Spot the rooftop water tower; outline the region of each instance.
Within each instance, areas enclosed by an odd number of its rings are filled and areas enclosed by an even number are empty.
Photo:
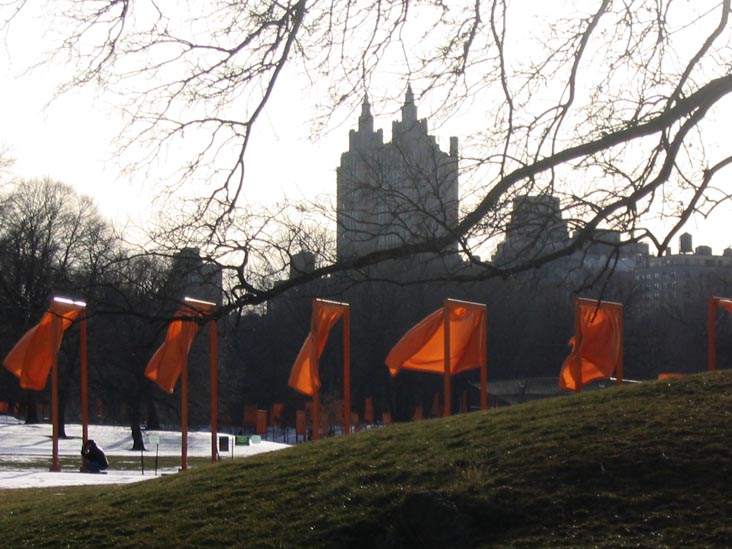
[[[689,233],[683,233],[680,237],[680,253],[682,254],[693,253],[692,235]]]

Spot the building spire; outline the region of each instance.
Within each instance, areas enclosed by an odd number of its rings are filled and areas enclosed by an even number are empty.
[[[369,114],[370,116],[370,104],[368,96],[368,93],[364,93],[364,98],[362,104],[362,116]]]
[[[411,87],[411,83],[408,83],[407,89],[405,95],[405,101],[403,106],[401,110],[402,112],[402,122],[408,122],[412,123],[417,121],[417,109],[414,100],[414,95]]]
[[[366,131],[373,132],[373,117],[371,113],[369,99],[366,93],[362,104],[362,108],[358,123],[358,127],[359,131]]]

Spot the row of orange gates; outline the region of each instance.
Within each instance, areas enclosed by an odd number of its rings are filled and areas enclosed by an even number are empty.
[[[389,352],[385,362],[393,377],[404,369],[443,375],[444,387],[442,416],[451,414],[451,377],[476,368],[480,370],[480,409],[487,409],[487,306],[483,304],[446,298],[441,308],[426,317],[410,329]],[[80,338],[82,434],[83,442],[88,439],[87,350],[85,302],[54,296],[40,322],[25,333],[3,361],[3,365],[18,378],[21,388],[40,391],[44,389],[49,373],[52,377],[51,404],[53,435],[51,471],[60,471],[58,459],[58,435],[59,431],[57,354],[65,331],[76,321],[80,327]],[[179,378],[181,383],[181,469],[187,469],[188,395],[188,353],[200,326],[208,324],[210,328],[211,446],[212,462],[218,461],[217,434],[218,429],[216,304],[187,297],[170,322],[164,341],[149,361],[144,375],[172,394]],[[615,375],[619,385],[623,380],[623,304],[575,298],[574,335],[570,341],[573,349],[562,365],[559,377],[560,388],[579,392],[590,381]],[[343,327],[343,369],[342,433],[351,433],[352,419],[350,396],[350,310],[349,304],[319,299],[313,299],[310,331],[293,365],[288,383],[290,387],[312,398],[312,439],[320,437],[319,362],[331,329],[341,319]],[[716,370],[716,310],[721,307],[732,314],[732,299],[710,297],[708,311],[708,370]],[[298,434],[305,433],[305,411],[298,411],[295,427]],[[268,423],[266,410],[256,422]],[[390,423],[390,417],[385,416],[382,423]]]
[[[244,406],[242,425],[246,432],[261,436],[265,439],[270,438],[277,441],[282,440],[289,444],[290,430],[294,430],[295,443],[312,438],[313,433],[308,426],[313,424],[313,402],[306,402],[304,408],[295,411],[293,424],[292,417],[285,414],[285,403],[278,402],[273,404],[267,409],[260,409],[254,404]],[[393,422],[391,413],[385,410],[377,417],[375,410],[373,397],[365,397],[362,415],[352,409],[350,416],[350,432],[358,432],[372,427],[389,425]],[[318,436],[329,435],[339,435],[345,433],[343,421],[345,407],[343,400],[335,400],[329,407],[329,412],[320,415]],[[420,421],[428,417],[439,417],[443,415],[443,407],[440,400],[440,393],[434,392],[431,405],[427,410],[421,403],[415,406],[410,421]],[[462,391],[459,401],[459,413],[467,413],[469,409],[468,391]]]

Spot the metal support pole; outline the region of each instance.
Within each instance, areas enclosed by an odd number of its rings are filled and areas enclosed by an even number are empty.
[[[59,387],[58,378],[58,369],[57,350],[59,346],[58,340],[60,328],[59,324],[62,320],[54,313],[51,320],[52,357],[52,363],[51,367],[52,373],[52,400],[51,404],[52,410],[52,464],[50,468],[50,472],[60,472],[58,449],[59,427],[59,398],[58,391]]]

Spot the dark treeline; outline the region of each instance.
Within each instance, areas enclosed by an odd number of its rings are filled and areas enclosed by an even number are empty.
[[[404,371],[392,379],[383,363],[390,349],[409,328],[451,298],[485,303],[488,308],[488,381],[545,377],[555,379],[568,352],[572,328],[572,296],[600,297],[625,304],[625,377],[632,379],[652,379],[662,372],[694,372],[706,368],[706,296],[732,294],[732,280],[722,275],[693,294],[671,302],[650,303],[637,284],[633,269],[611,268],[606,261],[594,261],[602,268],[588,269],[585,255],[570,257],[516,277],[458,283],[472,267],[452,254],[426,261],[415,257],[351,274],[334,275],[289,289],[268,302],[265,309],[232,313],[217,320],[219,359],[219,424],[236,430],[244,428],[245,406],[268,410],[273,403],[285,403],[285,421],[292,422],[296,410],[304,408],[308,399],[287,386],[290,370],[309,330],[312,298],[322,298],[350,303],[353,410],[363,417],[365,398],[373,398],[377,418],[387,410],[395,420],[409,420],[418,404],[430,415],[434,396],[442,391],[441,376]],[[167,323],[186,295],[221,303],[225,290],[221,271],[200,258],[196,248],[187,248],[166,256],[129,253],[87,199],[77,196],[69,186],[47,180],[21,183],[3,197],[0,233],[0,353],[4,357],[25,331],[38,322],[54,294],[85,300],[88,306],[90,420],[130,426],[137,434],[141,428],[175,428],[179,425],[180,389],[168,396],[143,376],[146,365],[164,337]],[[202,327],[189,356],[191,426],[206,426],[210,422],[208,325]],[[74,325],[66,332],[59,356],[62,422],[79,419],[79,329]],[[40,392],[21,390],[12,374],[0,368],[0,399],[28,422],[45,421],[50,415],[48,387]],[[341,323],[333,328],[320,364],[321,397],[326,406],[342,398]],[[478,371],[457,375],[453,384],[455,408],[465,392],[472,407],[478,404]],[[732,358],[729,315],[718,314],[718,352],[720,368]]]
[[[442,376],[406,371],[391,379],[384,361],[390,349],[410,327],[441,306],[445,298],[463,299],[488,305],[488,379],[493,380],[556,378],[568,353],[573,327],[573,296],[600,298],[624,304],[624,349],[625,377],[629,379],[650,379],[663,372],[696,372],[706,368],[707,346],[707,295],[701,292],[670,303],[658,301],[649,306],[631,271],[603,266],[594,270],[582,267],[581,256],[575,256],[520,276],[469,283],[450,282],[409,283],[410,274],[433,269],[433,280],[441,279],[440,274],[457,276],[470,265],[457,262],[447,269],[442,262],[404,261],[362,273],[362,277],[332,277],[292,290],[269,303],[268,314],[247,316],[240,323],[230,366],[243,390],[241,404],[254,404],[265,410],[272,402],[284,402],[291,415],[309,400],[286,385],[292,364],[310,328],[311,299],[319,297],[349,303],[351,312],[351,357],[353,410],[362,415],[366,398],[373,397],[378,418],[380,412],[389,411],[396,420],[408,420],[418,404],[429,414],[435,393],[442,394]],[[341,323],[333,328],[320,363],[321,399],[331,402],[342,398],[342,358]],[[478,406],[478,371],[459,374],[453,383],[452,405],[457,408],[461,393],[467,390],[472,407]],[[718,351],[720,368],[731,358],[730,320],[722,313],[718,317]],[[713,283],[715,294],[726,295],[732,291],[732,279],[721,277]],[[233,408],[231,417],[242,418],[242,408]]]

